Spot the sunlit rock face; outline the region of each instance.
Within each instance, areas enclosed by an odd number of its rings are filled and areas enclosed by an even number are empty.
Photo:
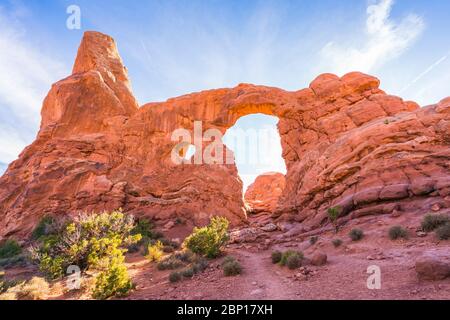
[[[283,174],[275,172],[269,172],[257,177],[254,183],[249,186],[245,193],[244,197],[247,205],[251,213],[274,213],[277,209],[279,200],[285,188],[285,177]]]
[[[60,216],[120,208],[139,216],[147,216],[157,220],[165,220],[180,216],[198,225],[206,223],[211,215],[227,216],[234,226],[247,221],[241,183],[235,164],[176,164],[170,157],[177,142],[171,139],[173,131],[180,128],[192,130],[196,121],[202,121],[202,133],[212,128],[224,133],[242,116],[257,113],[277,116],[280,120],[278,126],[287,170],[285,186],[274,213],[275,217],[302,220],[305,226],[313,228],[323,224],[328,207],[340,206],[345,219],[357,218],[364,215],[396,211],[427,210],[437,203],[442,207],[450,207],[450,98],[435,105],[421,108],[416,104],[387,94],[380,89],[378,79],[355,71],[340,78],[329,73],[315,79],[308,88],[292,92],[274,88],[245,84],[233,88],[205,91],[139,107],[132,93],[126,70],[111,37],[95,32],[87,32],[83,38],[71,76],[54,84],[43,103],[41,128],[35,141],[22,152],[18,160],[13,162],[0,180],[0,238],[11,235],[26,236],[43,215]]]

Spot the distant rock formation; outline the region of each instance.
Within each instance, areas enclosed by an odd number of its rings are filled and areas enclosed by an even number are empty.
[[[281,196],[285,187],[285,177],[283,174],[275,172],[269,172],[271,173],[266,173],[257,177],[254,183],[249,186],[244,196],[246,204],[249,206],[252,213],[258,213],[263,212],[272,213],[276,211],[279,199]]]
[[[379,89],[379,79],[355,71],[340,78],[331,74],[319,75],[307,89],[291,92],[275,88],[243,84],[234,88],[205,91],[139,107],[132,93],[127,74],[112,38],[96,32],[86,32],[83,38],[71,76],[54,84],[43,104],[41,128],[35,141],[22,152],[18,160],[12,163],[0,180],[0,238],[11,235],[26,236],[43,215],[61,216],[74,214],[79,211],[96,211],[120,208],[137,215],[163,220],[179,216],[189,219],[196,224],[206,223],[211,215],[227,216],[235,226],[246,220],[241,182],[234,164],[177,165],[170,159],[176,142],[171,141],[171,133],[178,128],[192,129],[194,121],[202,121],[202,130],[217,129],[223,133],[242,116],[257,113],[278,116],[284,158],[287,166],[286,185],[277,207],[275,216],[303,221],[305,226],[313,228],[324,222],[328,207],[340,206],[345,220],[370,214],[389,213],[396,211],[427,210],[434,205],[450,207],[450,97],[435,105],[421,108],[416,104],[388,94]]]

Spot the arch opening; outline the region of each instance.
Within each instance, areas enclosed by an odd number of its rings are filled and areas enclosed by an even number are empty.
[[[226,131],[223,140],[224,144],[234,153],[235,161],[239,176],[243,183],[243,192],[246,196],[246,202],[252,207],[251,203],[260,204],[264,207],[272,207],[276,196],[276,202],[284,187],[284,177],[286,173],[286,165],[282,155],[281,138],[277,126],[279,119],[275,116],[271,116],[260,113],[240,117],[235,124]],[[264,202],[272,202],[272,204],[268,204]]]

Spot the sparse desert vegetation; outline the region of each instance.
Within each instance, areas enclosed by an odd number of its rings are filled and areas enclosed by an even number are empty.
[[[354,228],[356,229],[352,229],[349,234],[350,239],[355,242],[361,240],[364,236],[364,232],[360,229]]]
[[[224,275],[228,277],[229,276],[235,276],[241,274],[242,270],[242,267],[240,263],[235,258],[231,256],[227,256],[222,263],[222,267]]]
[[[450,219],[448,215],[442,214],[426,214],[421,224],[421,227],[423,231],[427,232],[431,232],[444,225],[450,223]]]
[[[408,233],[406,229],[400,226],[394,226],[390,228],[388,232],[389,238],[392,240],[403,239],[407,239],[408,237]]]
[[[340,247],[342,245],[343,241],[340,239],[333,239],[332,242],[333,246],[336,248]]]

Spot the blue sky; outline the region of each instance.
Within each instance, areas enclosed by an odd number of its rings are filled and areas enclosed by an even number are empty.
[[[116,38],[122,56],[129,70],[135,94],[141,104],[204,89],[233,86],[245,82],[279,87],[293,91],[305,87],[320,73],[333,72],[341,75],[349,71],[359,70],[380,77],[383,90],[424,105],[435,103],[450,94],[450,18],[450,1],[434,0],[389,0],[255,1],[210,0],[194,1],[129,1],[0,0],[0,167],[14,160],[23,147],[33,141],[39,127],[41,103],[52,83],[69,75],[83,31],[98,30]],[[81,8],[81,30],[66,29],[67,7],[74,4]],[[241,121],[238,126],[274,126],[277,119],[255,116]],[[252,168],[252,172],[240,172],[255,176],[261,171],[284,170],[277,160],[273,168]],[[274,158],[279,156],[279,150],[274,150]]]

